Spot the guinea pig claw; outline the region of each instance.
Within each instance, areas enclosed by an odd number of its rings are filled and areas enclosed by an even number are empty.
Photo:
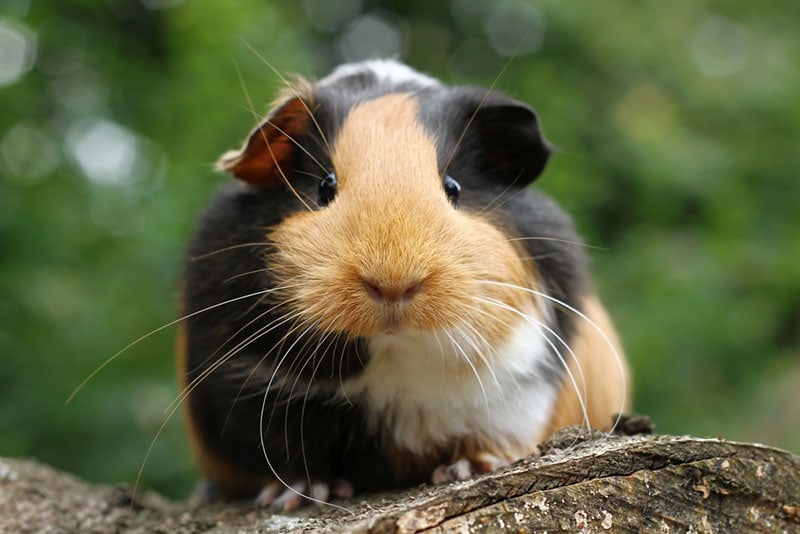
[[[472,477],[475,474],[469,461],[465,459],[461,459],[452,464],[448,465],[443,464],[436,467],[432,474],[431,481],[434,484],[442,484],[460,480],[464,480]]]
[[[202,479],[197,482],[189,499],[205,504],[207,504],[223,500],[222,493],[219,489],[219,487],[211,481],[207,479]]]
[[[473,477],[477,472],[472,463],[466,459],[461,459],[447,467],[447,473],[450,477],[451,480],[465,480]]]
[[[254,500],[254,504],[261,507],[271,505],[280,494],[282,487],[278,482],[271,482],[263,487]]]
[[[479,452],[470,460],[477,472],[482,474],[494,471],[503,466],[508,464],[508,462],[488,452]]]
[[[255,499],[254,505],[264,507],[268,506],[274,511],[287,511],[295,509],[302,503],[307,487],[307,483],[298,481],[286,487],[276,481],[268,484],[263,488]]]
[[[341,499],[346,499],[352,497],[354,493],[354,488],[350,482],[342,478],[338,478],[333,481],[331,489],[332,492],[335,497]]]
[[[329,499],[330,493],[330,488],[327,483],[319,482],[313,482],[309,489],[309,494],[315,504],[327,503]]]
[[[271,482],[263,487],[255,500],[255,505],[264,507],[269,506],[273,511],[280,512],[291,511],[305,504],[314,503],[318,505],[323,505],[328,502],[332,496],[336,498],[350,498],[353,494],[353,486],[347,481],[343,479],[335,479],[330,483],[319,481],[312,481],[310,485],[305,481],[295,481],[287,487],[277,481]]]
[[[462,458],[449,465],[439,465],[433,472],[431,478],[432,483],[439,484],[472,478],[476,475],[492,472],[506,463],[490,453],[477,453],[471,458]]]

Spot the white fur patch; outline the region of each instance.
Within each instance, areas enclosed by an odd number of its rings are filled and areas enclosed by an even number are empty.
[[[361,395],[366,404],[368,423],[373,431],[383,425],[398,446],[411,452],[421,454],[429,450],[430,446],[467,436],[487,436],[494,444],[513,446],[532,443],[541,433],[548,422],[557,391],[557,386],[534,374],[549,360],[547,344],[540,326],[521,320],[510,339],[501,346],[483,354],[491,366],[491,373],[477,354],[476,342],[467,341],[463,335],[451,334],[475,366],[478,375],[462,363],[465,357],[443,332],[425,332],[396,335],[384,334],[373,337],[368,344],[372,359],[358,378],[345,382],[344,391],[349,398]],[[452,332],[467,331],[456,327]]]
[[[344,64],[338,67],[329,75],[320,81],[321,84],[327,84],[334,83],[346,77],[367,71],[371,71],[380,79],[388,81],[395,84],[406,82],[414,82],[424,86],[440,85],[440,81],[416,71],[404,64],[392,59],[374,59],[355,63]]]

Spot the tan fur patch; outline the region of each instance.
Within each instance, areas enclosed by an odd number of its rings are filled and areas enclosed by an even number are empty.
[[[585,320],[577,318],[577,330],[572,347],[576,357],[568,363],[580,391],[585,380],[586,390],[584,400],[590,426],[599,429],[609,429],[612,425],[615,414],[628,410],[630,406],[629,394],[632,390],[630,373],[613,326],[606,312],[595,295],[590,295],[583,303],[584,314],[602,330],[616,351],[616,355],[602,335]],[[556,402],[549,426],[541,440],[569,425],[581,425],[585,423],[577,391],[566,375],[562,384],[560,395]]]

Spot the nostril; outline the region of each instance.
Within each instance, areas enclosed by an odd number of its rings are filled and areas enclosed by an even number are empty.
[[[420,281],[402,285],[398,284],[383,284],[375,280],[363,279],[362,284],[366,292],[373,300],[381,302],[410,301],[419,292],[421,285]]]
[[[405,289],[401,296],[401,299],[406,301],[411,300],[419,291],[421,286],[422,285],[418,282],[411,285]]]
[[[385,293],[383,289],[380,284],[374,281],[368,280],[362,280],[362,284],[365,290],[370,297],[375,300],[380,301],[387,300]]]

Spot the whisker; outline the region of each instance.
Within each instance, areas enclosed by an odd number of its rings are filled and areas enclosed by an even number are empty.
[[[297,174],[313,177],[311,178],[321,179],[325,176],[321,176],[315,173],[301,170],[294,170],[293,172]]]
[[[530,241],[550,241],[559,242],[595,250],[604,251],[608,251],[607,248],[594,245],[591,245],[581,241],[571,240],[549,236],[525,236],[521,237],[517,237],[506,239],[507,242]]]
[[[442,362],[442,366],[446,364],[445,355],[445,350],[444,346],[443,341],[440,335],[434,335],[435,339],[436,339],[439,350],[440,361]]]
[[[490,363],[486,358],[482,351],[471,338],[465,334],[463,330],[456,326],[453,327],[470,346],[486,367],[498,388],[502,392],[502,388],[497,376],[494,371]]]
[[[234,354],[243,350],[246,346],[268,334],[275,329],[285,324],[293,318],[296,318],[296,314],[291,316],[290,312],[276,319],[252,335],[230,351]],[[240,386],[231,404],[222,427],[223,433],[227,426],[236,405],[247,385],[272,351],[271,350],[266,352],[252,368]],[[227,361],[232,355],[225,357]],[[220,366],[218,364],[214,370]]]
[[[497,206],[496,207],[492,207],[495,202],[496,202],[506,194],[516,183],[516,179],[511,183],[501,192],[492,199],[487,205],[482,208],[476,214],[480,216],[486,212],[491,213],[496,209],[500,207],[506,203],[511,198],[519,193],[517,192],[513,195],[509,197]]]
[[[505,358],[501,357],[496,348],[473,326],[468,323],[462,323],[466,325],[489,351],[495,355],[494,362],[499,364],[505,371],[505,376],[511,379],[511,385],[516,388],[516,391],[520,391],[524,388],[520,383],[518,374],[511,368]],[[493,321],[499,318],[495,315],[491,315],[490,313],[478,306],[468,306],[468,310],[490,317]],[[500,392],[503,398],[506,398],[506,387],[508,383],[504,382],[500,388]],[[510,323],[505,323],[510,327]]]
[[[236,279],[243,277],[261,273],[269,272],[272,269],[266,268],[261,269],[253,270],[234,275],[223,280],[221,283],[226,284]]]
[[[284,487],[299,496],[310,501],[340,509],[353,515],[355,513],[342,506],[320,500],[305,494],[297,490],[286,482],[276,471],[269,458],[264,438],[264,418],[266,409],[267,395],[271,388],[276,373],[274,372],[267,385],[263,399],[259,421],[259,432],[260,442],[263,454],[269,468],[275,478],[284,485]],[[281,359],[276,367],[276,371],[294,346],[311,327],[310,325],[298,338],[292,346]]]
[[[308,354],[304,357],[305,351],[312,339],[309,337],[297,352],[287,371],[287,376],[295,375],[295,379],[289,392],[285,399],[284,424],[284,438],[288,462],[290,449],[288,436],[289,432],[289,410],[294,399],[294,391],[300,379],[305,368],[313,359],[313,352]],[[319,327],[317,324],[310,320],[306,320],[301,325],[309,324],[308,328],[299,336],[302,337],[308,332]],[[299,360],[304,360],[303,364],[297,372],[292,372]],[[285,383],[278,389],[277,396],[281,396],[285,386]],[[294,344],[289,349],[290,352]],[[274,415],[274,407],[272,412]],[[301,427],[301,435],[302,433],[302,425]],[[303,455],[305,450],[302,450]]]
[[[300,369],[294,372],[294,367],[301,355],[305,354],[306,350],[313,339],[309,337],[303,345],[298,351],[298,357],[292,362],[286,375],[294,375],[295,377],[286,399],[287,407],[284,421],[286,426],[288,423],[288,403],[294,399],[294,392],[308,363],[312,362],[321,345],[332,333],[328,331],[321,337],[317,339],[317,345],[314,350],[309,353]],[[276,394],[281,395],[285,386],[283,383]],[[311,326],[315,329],[319,330],[319,324],[315,322]],[[312,374],[312,380],[315,375],[317,364]],[[302,325],[306,324],[312,320],[308,319]]]
[[[519,378],[515,372],[511,368],[505,358],[501,357],[497,351],[475,328],[470,325],[467,325],[473,330],[478,337],[484,340],[484,343],[492,353],[493,351],[496,356],[496,360],[504,369],[507,376],[513,378],[513,385],[520,391],[522,387],[519,382]],[[485,310],[477,306],[467,306],[467,309],[481,314],[491,318],[492,320],[496,320],[498,316],[492,315]]]
[[[346,344],[342,344],[339,360],[338,369],[338,374],[339,380],[340,390],[345,400],[350,407],[354,406],[354,404],[351,400],[347,394],[346,389],[344,385],[343,374],[342,372],[345,355],[346,348]]]
[[[295,366],[298,362],[301,356],[306,353],[307,346],[314,340],[311,338],[307,338],[303,345],[298,351],[298,358],[293,360],[287,371],[287,376],[294,375],[295,378],[289,393],[286,397],[287,401],[293,399],[295,388],[301,377],[303,371],[308,363],[307,359],[300,368],[295,372]],[[291,336],[300,329],[308,326],[316,330],[320,330],[319,323],[312,318],[308,317],[298,324],[297,320],[290,330],[283,338],[279,352],[283,351],[283,343]],[[276,394],[281,395],[287,383],[282,383]],[[325,334],[325,338],[329,334]],[[291,350],[293,346],[288,349]]]
[[[273,370],[268,387],[265,391],[265,400],[267,393],[271,392],[273,382],[280,367],[288,356],[290,355],[296,344],[300,342],[305,334],[312,326],[313,320],[307,317],[303,318],[299,313],[295,313],[292,325],[282,336],[279,342],[276,343],[277,349],[275,353],[281,356],[279,362]],[[282,398],[282,394],[285,387],[285,382],[281,381],[275,393],[276,399],[272,407],[267,425],[267,429],[271,425],[279,405],[284,404],[288,407],[292,399],[286,397]],[[294,334],[303,328],[307,329],[292,342],[286,351],[284,351],[284,345]],[[288,442],[288,429],[284,424],[284,436],[286,444],[286,453],[288,459],[290,452]],[[288,376],[301,354],[297,354],[290,363],[289,369],[285,374]]]
[[[108,365],[129,349],[142,341],[163,330],[188,319],[216,308],[249,298],[256,296],[264,295],[274,290],[267,289],[233,298],[204,308],[183,316],[157,328],[141,336],[110,357],[81,382],[81,384],[70,394],[65,403],[67,405],[88,382]]]
[[[164,411],[165,413],[172,408],[175,403],[182,403],[191,391],[193,391],[194,385],[199,383],[212,373],[222,364],[227,361],[230,357],[244,348],[260,336],[270,325],[264,326],[229,350],[213,363],[207,367],[206,366],[225,346],[247,327],[280,306],[280,304],[260,314],[246,325],[241,328],[223,343],[210,355],[191,369],[186,370],[187,374],[196,372],[201,369],[200,374],[187,384],[183,390],[167,407]]]
[[[311,320],[307,318],[302,320],[302,317],[296,313],[294,315],[286,317],[286,321],[294,319],[292,325],[282,337],[280,342],[276,344],[277,348],[276,355],[282,355],[273,369],[267,386],[263,391],[262,407],[263,407],[269,394],[274,390],[272,384],[277,376],[282,365],[290,355],[295,345],[302,340],[303,336],[311,327]],[[291,399],[280,399],[285,383],[281,381],[275,394],[275,399],[266,428],[269,429],[272,423],[278,405],[284,403],[288,406]],[[283,346],[287,339],[295,333],[305,327],[306,329],[289,347],[284,353]],[[284,438],[286,446],[286,454],[287,462],[290,457],[290,449],[288,441],[288,428],[284,425]],[[263,409],[259,424],[262,447],[265,454],[267,454],[263,444],[264,435],[263,426]],[[258,366],[260,366],[274,350],[274,345],[259,361]],[[290,365],[291,369],[299,356],[299,354],[294,357]],[[248,379],[252,376],[252,372],[248,377]]]
[[[252,319],[233,334],[212,353],[204,360],[189,371],[193,372],[203,367],[229,343],[246,329],[266,315],[270,314],[282,306],[290,304],[296,300],[296,298],[292,298],[280,302]],[[238,344],[219,360],[227,360],[232,352],[237,352],[242,348],[260,336],[265,329],[268,329],[281,318],[277,318]],[[210,373],[208,367],[186,387],[188,388],[195,383],[204,380]],[[175,399],[170,404],[165,412],[170,409],[175,402],[182,402],[186,399],[180,397],[192,391],[185,388],[183,392]],[[284,289],[296,286],[283,286],[272,290]],[[212,372],[218,368],[217,362],[212,367]]]
[[[280,354],[283,349],[283,345],[288,338],[299,329],[307,324],[309,320],[305,320],[298,326],[301,317],[299,313],[290,311],[280,317],[275,319],[270,325],[274,325],[269,330],[271,331],[278,327],[282,326],[294,319],[293,323],[281,337],[281,339],[273,345],[271,349],[266,352],[252,368],[246,377],[239,389],[233,403],[235,405],[238,399],[245,398],[250,398],[254,396],[261,396],[261,390],[254,394],[248,395],[243,394],[245,388],[260,367],[272,353]],[[281,383],[276,393],[279,397],[285,384]],[[229,418],[233,407],[232,406],[228,416]],[[294,362],[290,366],[290,371],[293,366]],[[280,324],[273,324],[278,321]]]
[[[483,383],[477,370],[467,354],[455,339],[449,332],[445,332],[447,336],[450,340],[453,345],[456,349],[463,357],[471,369],[473,373],[476,378],[480,388],[486,405],[487,411],[491,410],[490,409],[488,396],[484,387]]]
[[[216,362],[188,385],[184,389],[170,404],[164,411],[167,415],[151,441],[138,471],[132,491],[133,496],[136,494],[145,467],[158,439],[163,432],[169,422],[189,395],[199,384],[203,380],[217,369],[239,351],[234,348]]]
[[[333,151],[322,129],[305,100],[296,90],[292,84],[265,58],[254,48],[247,41],[243,39],[245,44],[257,58],[263,62],[293,93],[303,105],[325,144],[329,153],[332,153]]]
[[[359,350],[359,346],[360,345],[356,344],[354,345],[355,353],[356,357],[359,362],[359,363],[363,369],[367,365],[361,357],[361,354]]]
[[[303,146],[289,134],[278,126],[278,125],[268,119],[263,119],[263,123],[268,124],[277,131],[282,134],[294,144],[299,149],[303,152],[327,174],[331,173],[326,167]],[[258,120],[262,120],[262,116],[252,109],[245,108],[245,110],[249,112]]]
[[[518,379],[505,360],[505,358],[501,357],[497,351],[487,339],[473,326],[465,322],[464,325],[468,327],[487,349],[495,355],[494,361],[499,363],[504,369],[507,376],[512,378],[514,381],[513,383],[515,387],[520,388]],[[468,309],[489,316],[488,312],[476,306],[467,306]],[[501,392],[505,398],[505,390],[501,390]],[[493,320],[497,318],[492,315]],[[504,383],[502,387],[506,386]],[[491,367],[488,363],[487,366]]]
[[[287,396],[287,400],[292,400],[294,396],[294,391],[301,377],[303,372],[320,345],[322,340],[330,334],[328,331],[322,338],[317,339],[317,347],[309,353],[309,357],[304,359],[303,365],[294,373],[294,367],[298,360],[299,359],[294,360],[288,369],[287,374],[296,376]],[[313,340],[310,336],[298,351],[298,358],[304,354],[306,354],[306,349]],[[278,391],[279,396],[281,394],[284,388],[283,384]],[[318,329],[319,325],[315,322],[311,327]],[[285,421],[288,420],[288,407],[285,416]]]
[[[590,425],[588,411],[585,403],[586,393],[586,384],[584,375],[581,367],[571,347],[552,329],[542,322],[531,316],[520,311],[513,307],[494,299],[485,299],[478,297],[473,297],[474,300],[487,304],[496,306],[516,314],[530,324],[546,330],[554,336],[564,345],[578,366],[578,370],[583,386],[583,395],[579,389],[576,380],[565,359],[557,347],[547,336],[543,336],[544,340],[557,356],[561,365],[566,373],[577,396],[582,412],[584,422],[589,429]]]
[[[294,195],[309,211],[313,211],[298,193],[285,174],[278,161],[263,129],[259,129],[259,132],[274,164],[285,184]],[[255,109],[238,65],[235,64],[235,69],[241,85],[243,92],[251,111],[254,115],[258,115]],[[282,134],[291,140],[291,136],[281,131]],[[276,125],[269,123],[274,127]]]
[[[242,243],[221,248],[214,251],[195,256],[191,256],[188,260],[193,261],[201,260],[215,255],[233,250],[242,248],[255,247],[267,247],[271,244],[264,242],[253,242],[251,243]]]
[[[184,389],[170,404],[164,411],[167,415],[153,438],[148,448],[141,464],[133,487],[132,494],[136,494],[144,468],[158,439],[163,432],[169,422],[183,403],[194,390],[203,380],[231,358],[246,347],[246,344],[241,344],[222,357],[188,385]],[[232,406],[222,428],[223,433],[233,408]],[[254,338],[255,340],[268,332],[264,332]]]
[[[146,465],[158,439],[165,429],[176,410],[167,417],[163,421],[150,443],[138,471],[133,485],[131,491],[131,507],[133,507],[136,501],[135,499],[144,470]]]
[[[305,433],[304,420],[306,409],[306,405],[311,387],[317,372],[324,360],[330,345],[327,345],[324,352],[320,357],[313,370],[305,391],[301,408],[300,425],[300,438],[301,452],[309,488],[311,487],[311,478],[308,466],[305,450]],[[311,355],[313,358],[326,338],[332,333],[329,330],[319,341],[314,351]],[[337,316],[334,321],[340,317]]]
[[[622,380],[622,399],[617,417],[614,423],[608,433],[610,435],[616,428],[621,420],[624,409],[624,404],[627,397],[627,382],[626,375],[622,359],[614,345],[603,330],[598,325],[582,312],[561,300],[541,292],[513,284],[486,280],[482,280],[478,282],[506,287],[529,293],[550,301],[573,313],[585,321],[602,337],[607,345],[611,350],[616,360]]]
[[[443,179],[455,157],[456,153],[460,147],[466,135],[480,110],[483,106],[486,100],[509,66],[514,57],[515,56],[511,56],[504,65],[494,80],[486,90],[477,107],[468,120],[454,146],[445,165],[441,174],[441,178]]]
[[[164,411],[166,415],[161,425],[151,441],[138,471],[132,491],[133,496],[136,494],[145,467],[158,439],[174,415],[189,395],[199,384],[203,380],[247,345],[240,344],[241,348],[238,346],[222,357],[184,388],[182,392],[176,397]]]

